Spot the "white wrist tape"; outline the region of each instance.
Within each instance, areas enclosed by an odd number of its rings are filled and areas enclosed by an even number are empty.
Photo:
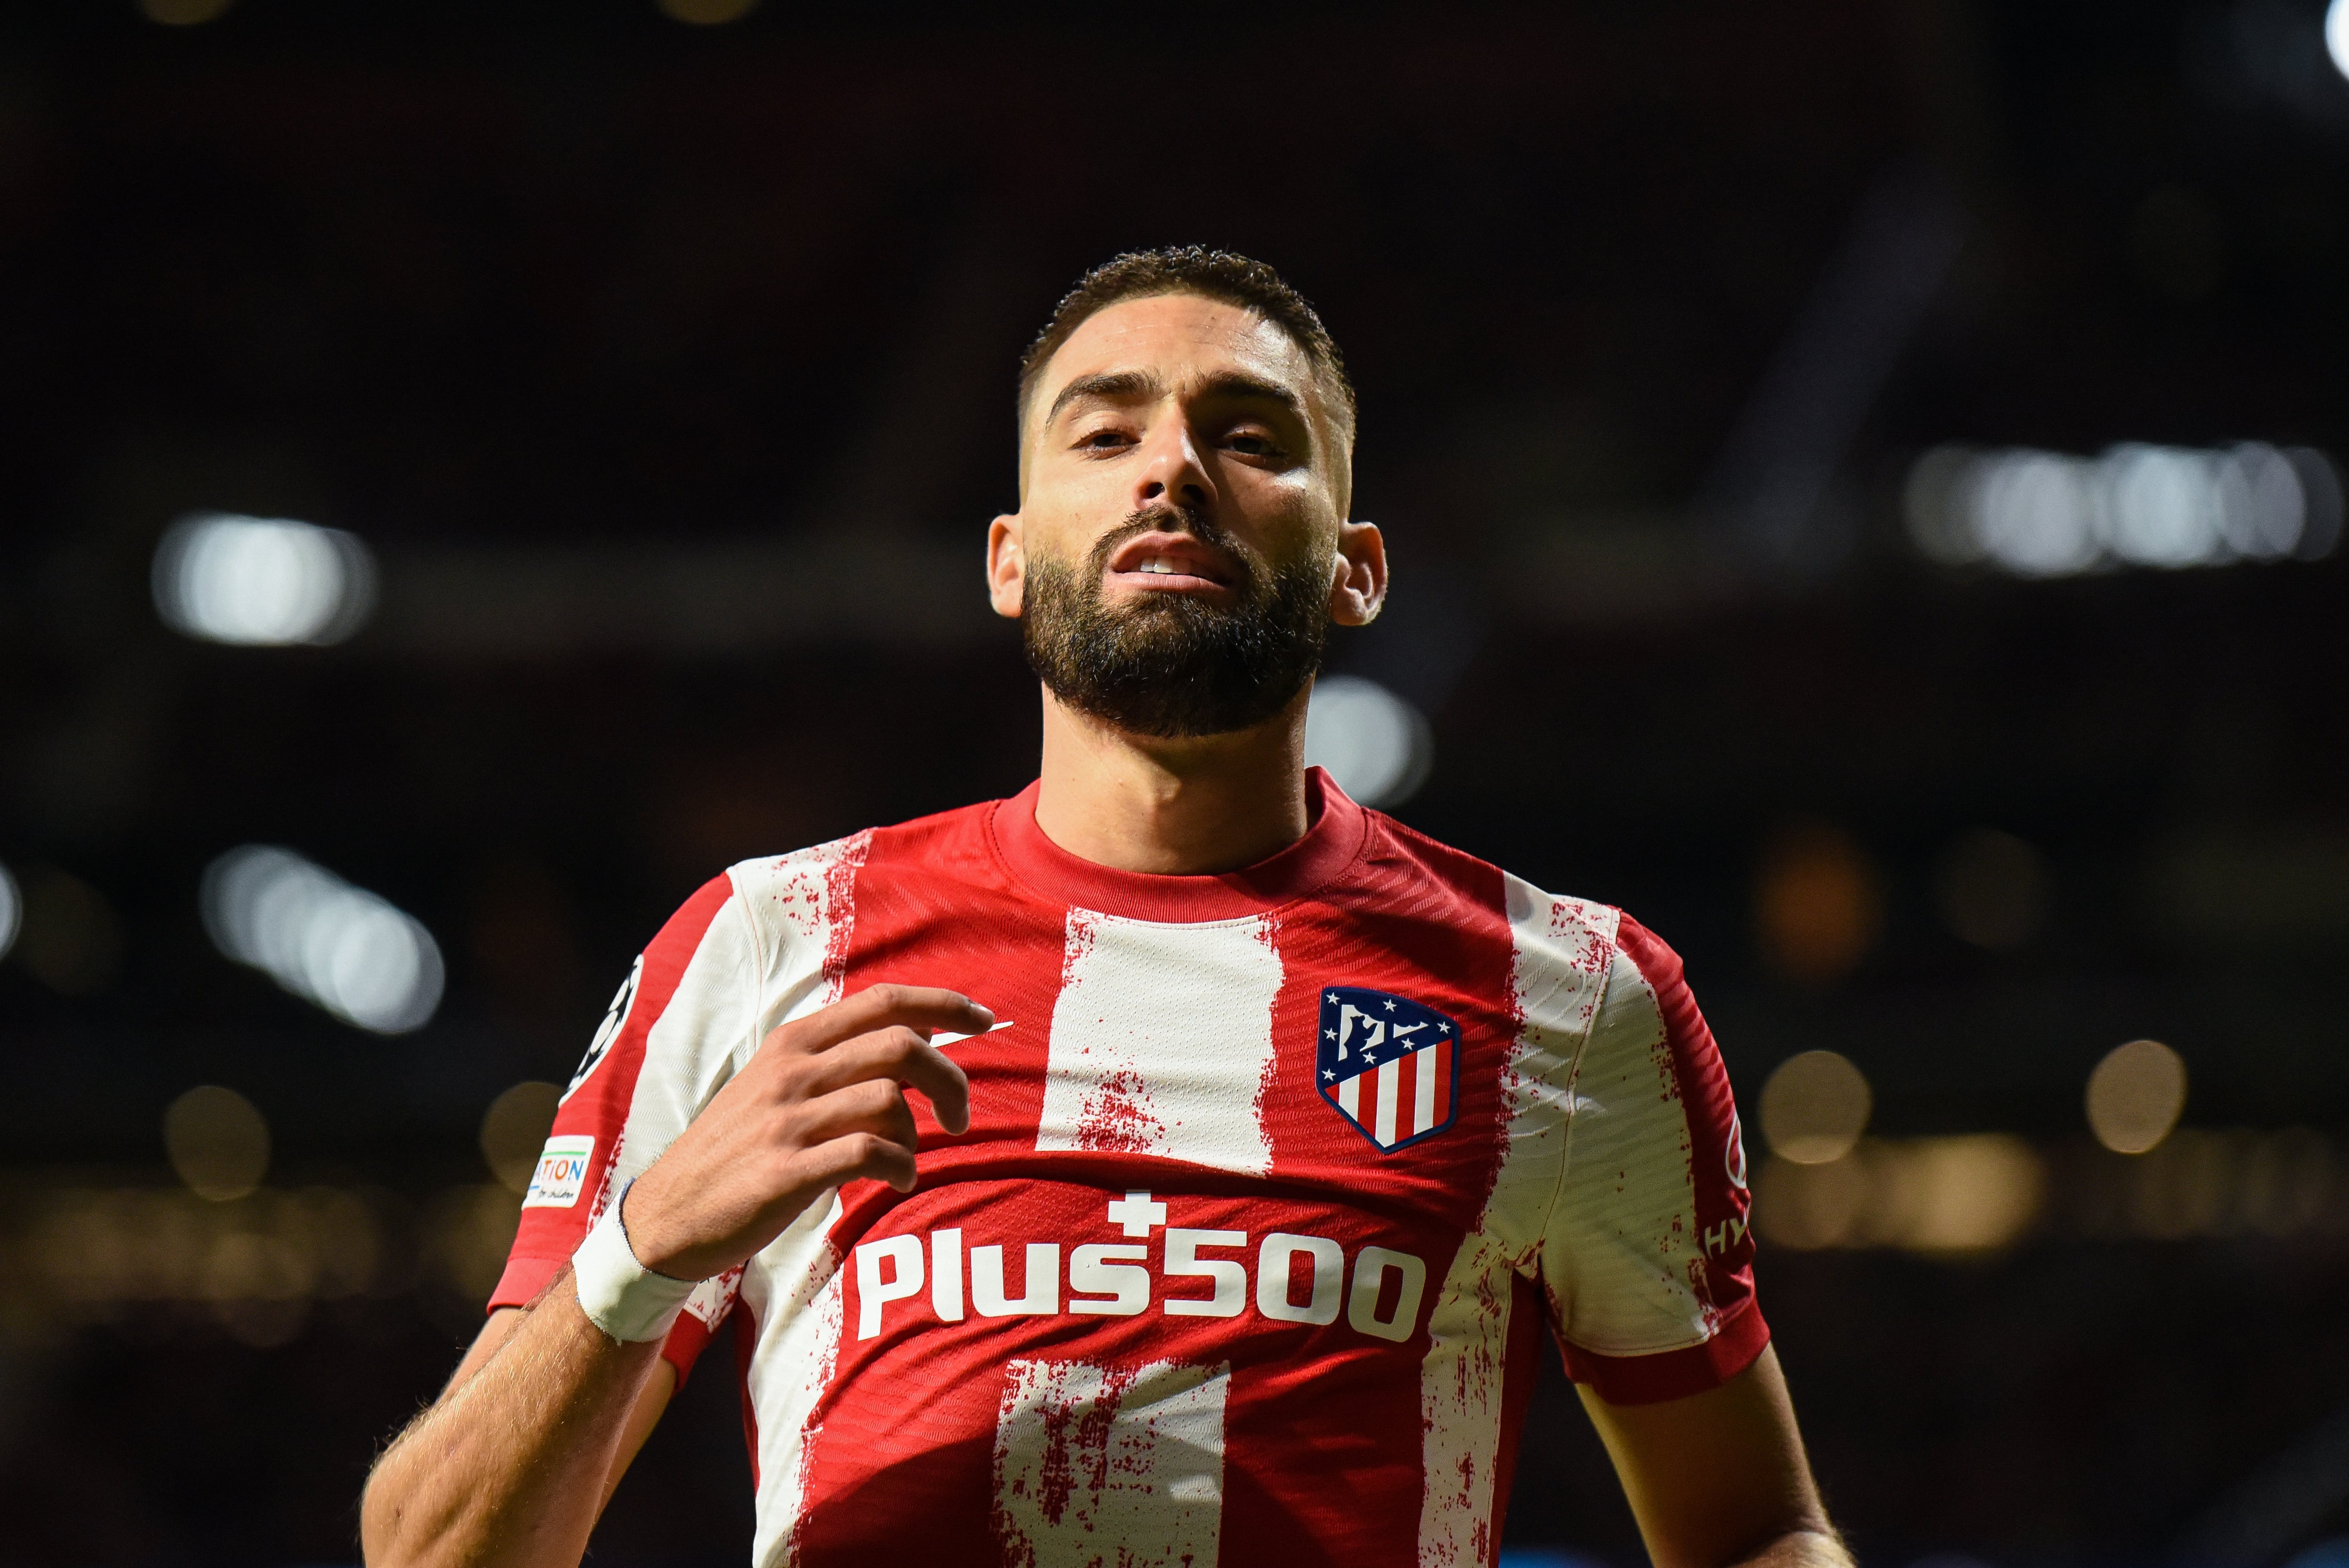
[[[613,1339],[626,1343],[664,1339],[697,1282],[677,1280],[647,1269],[633,1253],[621,1219],[626,1188],[592,1227],[572,1258],[574,1284],[580,1306],[590,1322]]]

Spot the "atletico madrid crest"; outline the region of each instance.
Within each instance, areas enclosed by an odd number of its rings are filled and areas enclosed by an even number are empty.
[[[1453,1018],[1403,997],[1361,987],[1334,986],[1321,990],[1316,1079],[1322,1096],[1383,1151],[1392,1151],[1439,1133],[1450,1126],[1456,1111],[1460,1030]]]

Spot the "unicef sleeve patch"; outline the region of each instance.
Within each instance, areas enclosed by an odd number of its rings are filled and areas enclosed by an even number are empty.
[[[550,1138],[543,1149],[521,1207],[570,1208],[575,1204],[585,1186],[595,1140],[592,1135],[562,1135]]]

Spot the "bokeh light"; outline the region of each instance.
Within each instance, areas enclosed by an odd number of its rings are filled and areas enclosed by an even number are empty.
[[[1984,562],[2015,575],[2046,579],[2123,565],[2172,569],[2249,561],[2318,558],[2332,552],[2341,532],[2343,500],[2340,478],[2328,458],[2313,449],[2244,442],[2216,450],[2120,443],[2094,459],[2025,449],[1984,451],[1951,445],[1929,451],[1910,469],[1903,504],[1912,542],[1927,557],[1951,566]]]
[[[2324,31],[2327,53],[2333,65],[2344,78],[2349,78],[2349,0],[2333,0],[2327,10]]]
[[[562,1090],[553,1083],[533,1080],[519,1083],[501,1093],[487,1109],[480,1131],[480,1145],[488,1168],[502,1185],[517,1194],[525,1192],[550,1130]]]
[[[719,26],[740,20],[756,8],[760,0],[657,0],[658,10],[673,20],[698,26]]]
[[[342,641],[358,629],[374,607],[375,572],[372,557],[359,541],[348,533],[292,520],[272,520],[218,513],[195,513],[172,525],[158,547],[150,577],[154,601],[166,624],[191,637],[224,644],[249,645],[324,645]]]
[[[201,905],[207,930],[223,954],[268,973],[281,986],[357,1026],[387,1035],[409,1031],[427,1024],[440,1002],[445,971],[438,944],[420,923],[372,892],[360,889],[286,849],[247,845],[222,856],[205,870]]]
[[[232,1202],[258,1189],[269,1165],[270,1140],[266,1123],[258,1109],[243,1095],[221,1086],[206,1085],[191,1088],[176,1099],[166,1110],[162,1128],[166,1152],[176,1173],[191,1191],[212,1202]]]
[[[181,26],[200,25],[218,18],[230,8],[233,0],[139,0],[139,9],[146,18],[160,25]]]
[[[1947,928],[1962,941],[1988,950],[2019,946],[2043,928],[2049,901],[2048,876],[2041,855],[2028,842],[2012,834],[1982,828],[1961,836],[1945,850],[1936,868],[1934,891],[1939,912]]]
[[[1425,720],[1409,702],[1378,683],[1358,676],[1333,675],[1318,679],[1309,700],[1305,747],[1307,764],[1325,768],[1347,795],[1369,806],[1388,806],[1407,799],[1425,780],[1433,763],[1433,739]]]
[[[5,956],[13,946],[21,923],[22,898],[17,882],[5,865],[0,865],[0,956]]]
[[[2098,1063],[2086,1082],[2085,1109],[2090,1130],[2106,1148],[2125,1154],[2142,1154],[2158,1146],[2174,1130],[2185,1106],[2189,1080],[2184,1062],[2176,1051],[2158,1041],[2142,1038],[2116,1047]]]
[[[1804,985],[1823,986],[1843,979],[1857,966],[1876,940],[1881,922],[1881,900],[1874,870],[1859,846],[1846,833],[1826,823],[1803,823],[1782,830],[1764,848],[1754,893],[1757,942],[1764,961],[1777,973]]]
[[[121,965],[123,942],[120,919],[107,898],[88,882],[52,866],[28,872],[23,889],[16,960],[41,984],[64,996],[88,996],[105,989],[116,979]]]
[[[2012,1245],[2040,1218],[2046,1205],[2049,1179],[2045,1162],[2024,1140],[2009,1135],[1982,1134],[1891,1141],[1869,1140],[1833,1162],[1807,1164],[1780,1157],[1764,1164],[1755,1202],[1755,1217],[1768,1241],[1797,1249],[1888,1246],[1931,1253],[1980,1253]]]
[[[1822,1049],[1801,1052],[1780,1064],[1764,1083],[1758,1109],[1765,1144],[1777,1157],[1800,1165],[1826,1164],[1842,1159],[1857,1144],[1872,1112],[1872,1093],[1865,1077],[1850,1060],[1835,1052]]]

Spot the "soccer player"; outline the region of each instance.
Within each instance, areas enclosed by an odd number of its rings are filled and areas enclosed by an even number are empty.
[[[1355,403],[1337,350],[1314,311],[1268,266],[1232,254],[1185,248],[1118,257],[1080,281],[1029,353],[1019,385],[1019,511],[992,521],[985,559],[994,608],[1019,622],[1044,696],[1042,771],[1020,795],[734,867],[692,896],[641,955],[564,1097],[485,1327],[440,1398],[381,1456],[362,1507],[371,1563],[577,1564],[612,1489],[712,1336],[731,1326],[756,1477],[756,1564],[1403,1566],[1493,1563],[1541,1338],[1555,1338],[1662,1568],[1847,1563],[1819,1502],[1752,1284],[1745,1159],[1723,1067],[1670,948],[1618,910],[1545,892],[1357,805],[1301,758],[1308,696],[1330,628],[1371,622],[1388,586],[1379,531],[1349,519]]]

